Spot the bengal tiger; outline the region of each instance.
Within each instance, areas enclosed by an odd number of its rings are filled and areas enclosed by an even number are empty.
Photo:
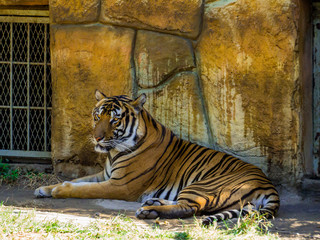
[[[67,198],[93,198],[116,199],[143,202],[141,207],[136,212],[136,217],[142,219],[169,218],[185,218],[197,215],[210,215],[203,220],[203,224],[208,225],[213,222],[241,216],[248,213],[250,206],[269,217],[275,216],[280,204],[278,192],[272,183],[259,168],[225,153],[213,150],[179,138],[170,130],[153,118],[143,106],[147,96],[143,94],[134,100],[125,95],[108,97],[96,89],[95,95],[98,102],[92,112],[94,125],[93,133],[96,152],[106,153],[106,161],[104,170],[100,173],[60,184],[42,187],[35,190],[35,196],[40,197]]]

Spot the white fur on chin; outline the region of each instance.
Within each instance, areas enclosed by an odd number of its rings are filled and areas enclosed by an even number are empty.
[[[108,152],[105,147],[99,146],[101,145],[96,145],[95,147],[95,151],[101,153],[107,153]]]

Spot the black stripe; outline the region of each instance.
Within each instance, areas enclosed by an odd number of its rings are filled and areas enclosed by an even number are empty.
[[[278,194],[274,193],[269,193],[271,194],[265,195],[266,200],[267,199],[269,199],[269,197],[274,196],[279,197]],[[277,192],[275,188],[273,186],[273,190],[275,190]]]
[[[237,200],[220,209],[220,211],[224,211],[224,210],[232,208],[232,206],[233,206],[239,203],[240,202],[244,203],[244,200],[257,191],[262,190],[269,190],[273,188],[267,187],[268,188],[259,187],[254,189],[253,189],[249,192],[246,194],[242,196],[240,200]],[[222,204],[220,205],[223,206],[227,201],[227,200]]]
[[[154,170],[158,163],[162,158],[167,151],[167,149],[171,146],[172,138],[174,137],[171,137],[168,144],[167,145],[165,151],[164,150],[161,156],[160,156],[156,162],[152,167],[145,170],[144,172],[137,176],[133,178],[132,178],[128,181],[121,185],[125,185],[137,179],[141,176],[145,175],[151,171]]]
[[[278,200],[270,200],[272,201],[268,201],[267,204],[271,203],[275,203],[279,204],[281,202]]]
[[[131,136],[133,132],[134,124],[135,126],[136,119],[137,118],[133,117],[132,120],[131,128],[130,129],[129,136]]]
[[[218,162],[218,163],[211,168],[207,170],[205,174],[203,175],[203,179],[204,179],[210,175],[210,174],[214,174],[218,168],[219,170],[221,165],[222,165],[223,162],[221,161]]]
[[[109,179],[110,177],[110,175],[108,173],[107,168],[105,168],[105,172],[108,177]],[[106,178],[105,180],[107,180]]]
[[[151,122],[155,130],[156,129],[158,132],[158,127],[156,122],[152,117]]]
[[[236,210],[231,210],[229,211],[232,215],[232,218],[237,218],[239,216],[239,212]]]
[[[210,153],[208,157],[207,155],[207,158],[202,161],[202,162],[198,167],[198,169],[201,169],[206,163],[207,165],[207,162],[212,160],[219,152],[217,151],[213,151],[215,152]]]
[[[128,176],[129,174],[134,173],[134,171],[130,171],[132,172],[129,172],[120,177],[116,178],[117,177],[111,177],[112,180],[120,180]]]
[[[189,204],[196,205],[191,207],[196,207],[198,211],[199,208],[200,210],[200,204],[196,201],[193,200],[189,198],[178,198],[178,202],[185,201],[187,201]]]

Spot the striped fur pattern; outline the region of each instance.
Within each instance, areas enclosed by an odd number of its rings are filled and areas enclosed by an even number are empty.
[[[96,183],[82,184],[83,180],[76,180],[63,186],[56,186],[51,189],[50,196],[57,197],[104,198],[111,198],[142,202],[141,208],[137,210],[136,215],[140,219],[163,218],[184,218],[196,215],[207,215],[202,224],[208,225],[215,221],[238,217],[248,212],[252,207],[269,217],[274,216],[279,208],[279,196],[274,186],[259,168],[225,153],[213,150],[181,139],[174,135],[172,131],[165,127],[153,118],[143,107],[146,100],[145,94],[134,100],[125,96],[107,97],[97,90],[96,95],[98,102],[93,111],[94,125],[93,133],[96,151],[107,153],[108,158],[103,172],[84,181],[99,181],[99,189]],[[44,197],[37,191],[36,195]]]

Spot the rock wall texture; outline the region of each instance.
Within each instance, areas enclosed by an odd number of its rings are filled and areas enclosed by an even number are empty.
[[[280,182],[294,182],[302,176],[300,125],[301,103],[299,48],[299,0],[216,0],[166,1],[140,0],[136,1],[76,0],[51,0],[50,5],[53,90],[53,116],[52,137],[53,159],[56,171],[66,176],[75,177],[97,171],[100,167],[104,157],[92,152],[91,133],[91,110],[95,103],[94,89],[100,89],[108,95],[125,94],[136,96],[141,93],[146,93],[148,97],[145,107],[161,122],[173,130],[178,136],[237,156],[262,168],[269,177]]]

